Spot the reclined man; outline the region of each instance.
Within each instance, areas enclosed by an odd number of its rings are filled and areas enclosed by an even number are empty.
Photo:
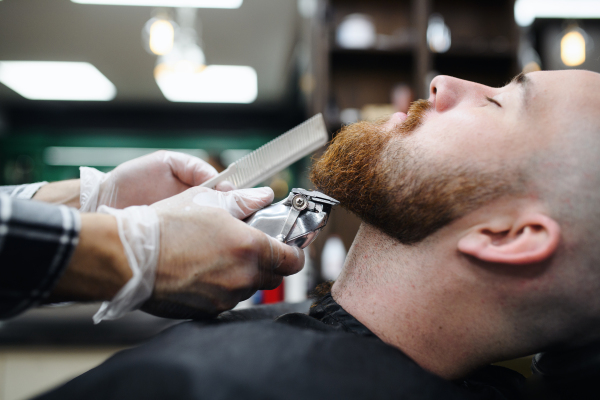
[[[316,187],[359,216],[364,221],[350,250],[343,271],[330,292],[317,301],[308,315],[293,312],[272,320],[242,321],[244,314],[233,312],[216,320],[182,323],[137,348],[123,352],[43,398],[355,398],[510,398],[517,395],[519,379],[509,371],[484,367],[491,363],[522,356],[565,344],[582,345],[596,341],[600,332],[600,250],[597,229],[600,224],[600,112],[600,74],[583,71],[556,71],[521,74],[505,87],[493,88],[441,75],[432,80],[429,99],[415,102],[407,114],[399,113],[380,123],[361,122],[344,127],[312,170],[311,178]]]

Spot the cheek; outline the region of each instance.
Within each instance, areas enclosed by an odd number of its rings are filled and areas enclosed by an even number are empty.
[[[439,114],[434,114],[414,133],[414,145],[423,149],[434,157],[450,160],[454,159],[463,160],[467,159],[478,160],[488,160],[495,154],[504,147],[505,136],[500,128],[499,123],[484,115],[481,109],[474,109],[469,112],[457,110]]]

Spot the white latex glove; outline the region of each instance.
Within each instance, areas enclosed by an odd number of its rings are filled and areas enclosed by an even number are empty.
[[[273,190],[269,187],[261,187],[263,188],[241,189],[232,191],[224,192],[200,188],[194,196],[192,200],[195,205],[220,208],[227,211],[234,217],[238,219],[243,219],[261,209],[272,203],[274,196]],[[169,200],[165,200],[161,206],[172,204]],[[179,201],[181,199],[173,199]]]
[[[119,291],[110,302],[103,302],[99,310],[92,318],[96,324],[105,319],[111,320],[119,318],[128,312],[139,308],[152,294],[160,247],[160,235],[159,220],[155,210],[147,206],[134,206],[120,210],[101,205],[97,212],[113,215],[117,220],[118,231],[132,275],[130,279]]]
[[[80,167],[80,212],[95,212],[100,206],[105,205],[113,208],[120,209],[135,205],[149,205],[180,193],[189,188],[200,184],[217,175],[217,171],[206,162],[198,158],[187,154],[163,150],[125,162],[106,174],[93,168],[85,167]],[[225,191],[234,189],[230,182],[221,182],[215,189]]]
[[[164,317],[181,318],[206,317],[233,308],[238,302],[249,297],[257,290],[277,287],[285,276],[298,272],[302,268],[304,255],[299,249],[283,244],[238,220],[246,217],[271,203],[274,195],[270,188],[247,189],[223,192],[196,187],[148,207],[131,207],[124,210],[115,210],[103,206],[98,211],[115,215],[118,221],[119,231],[133,275],[131,279],[117,294],[111,302],[106,302],[94,317],[94,321],[118,318],[126,312],[140,307],[145,311]]]

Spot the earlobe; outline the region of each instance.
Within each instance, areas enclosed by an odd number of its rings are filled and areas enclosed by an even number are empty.
[[[486,225],[477,226],[458,241],[458,250],[463,253],[487,262],[510,264],[524,264],[537,263],[545,260],[553,255],[560,241],[560,228],[557,222],[542,214],[536,213],[527,215],[519,219],[511,226],[500,229]]]

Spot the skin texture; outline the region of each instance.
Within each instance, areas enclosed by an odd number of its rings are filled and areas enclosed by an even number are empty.
[[[46,301],[50,303],[75,300],[82,301],[97,301],[111,299],[132,276],[118,233],[116,219],[110,215],[86,213],[81,215],[81,229],[78,244],[70,261],[69,265]]]
[[[600,75],[584,71],[531,72],[525,85],[514,82],[502,88],[493,88],[441,75],[432,81],[429,100],[434,107],[424,115],[421,125],[407,135],[400,132],[407,115],[398,113],[382,126],[384,131],[393,133],[383,153],[372,157],[382,160],[388,184],[407,181],[405,174],[413,174],[416,180],[448,171],[459,170],[503,178],[507,172],[522,172],[524,190],[488,198],[474,208],[447,220],[433,232],[412,242],[403,241],[372,224],[363,224],[348,255],[345,268],[332,289],[333,296],[341,305],[386,342],[399,348],[425,368],[447,379],[458,378],[485,364],[521,356],[568,343],[583,344],[597,339],[600,326],[600,305],[595,294],[600,290],[599,255],[596,232],[600,217],[597,210],[600,169],[596,160],[600,151],[600,126],[599,105]],[[397,155],[401,152],[415,155],[411,170],[399,168]],[[410,205],[414,192],[398,190],[393,193],[397,202]],[[429,218],[433,215],[425,209],[422,216]]]
[[[79,196],[80,198],[80,188],[79,179],[62,181],[50,183],[43,186],[36,192],[33,198],[35,200],[53,204],[62,204],[79,209],[80,205]]]

